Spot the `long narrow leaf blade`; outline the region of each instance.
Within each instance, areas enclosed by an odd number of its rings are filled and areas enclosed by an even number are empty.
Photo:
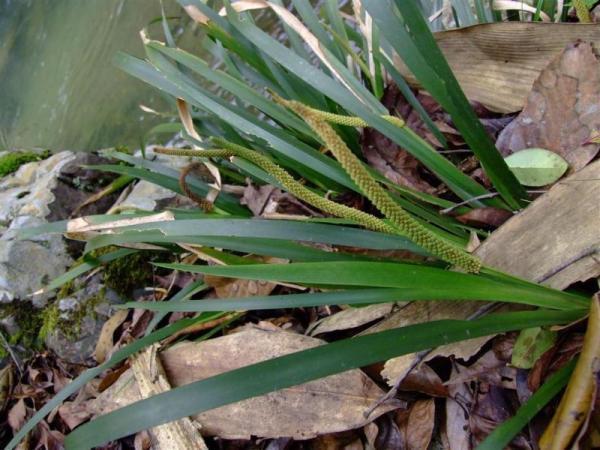
[[[257,264],[241,266],[209,266],[178,264],[157,264],[158,266],[171,269],[228,277],[299,283],[312,285],[407,288],[418,290],[430,289],[431,295],[435,297],[435,289],[456,289],[454,298],[475,299],[485,299],[533,304],[555,309],[589,308],[589,302],[582,297],[533,284],[503,282],[476,275],[448,271],[443,269],[422,265],[400,263],[343,261],[338,262],[279,264]]]

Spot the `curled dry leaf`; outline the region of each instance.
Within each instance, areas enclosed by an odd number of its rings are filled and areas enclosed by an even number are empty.
[[[111,351],[114,345],[113,336],[116,329],[124,322],[128,315],[129,311],[127,310],[117,310],[104,324],[102,328],[96,344],[95,354],[95,358],[98,363],[103,363],[106,359],[107,356]]]
[[[180,119],[187,133],[199,142],[201,139],[194,127],[193,121],[187,102],[180,98],[177,98],[176,105],[177,103],[177,108]],[[222,183],[220,173],[218,167],[209,161],[201,162],[206,168],[215,181],[209,185],[210,188],[205,200],[212,205],[222,188]],[[195,145],[194,144],[193,149],[199,149],[201,148]]]
[[[251,184],[244,188],[243,192],[243,196],[240,203],[247,206],[252,211],[255,216],[269,217],[275,214],[281,214],[313,217],[317,216],[321,216],[321,213],[309,207],[287,192],[283,192],[279,189],[272,185],[255,186]]]
[[[523,110],[516,119],[501,132],[497,142],[498,148],[505,156],[520,150],[536,147],[546,149],[558,154],[568,162],[572,171],[578,171],[589,163],[599,150],[600,145],[587,142],[596,129],[600,128],[600,64],[591,45],[582,41],[570,45],[544,69],[536,80]]]
[[[591,303],[588,325],[581,354],[559,405],[539,444],[541,450],[561,450],[566,449],[581,427],[587,420],[592,408],[594,394],[597,388],[596,382],[600,364],[600,296],[596,294]]]
[[[399,385],[399,390],[411,392],[420,392],[435,397],[447,397],[449,394],[448,386],[445,385],[435,371],[428,364],[421,364],[409,373]]]
[[[384,320],[365,331],[361,334],[366,334],[428,321],[444,319],[450,317],[467,317],[475,313],[484,304],[479,302],[413,302],[393,313]],[[385,364],[382,375],[391,387],[402,380],[415,365],[424,359],[421,355],[415,353],[390,359]],[[431,357],[441,355],[447,356],[454,355],[458,357],[467,358],[476,353],[491,337],[482,337],[440,347]]]
[[[267,296],[273,291],[277,284],[262,280],[231,279],[223,277],[206,275],[203,280],[210,286],[213,287],[218,298],[239,298],[253,296]],[[252,258],[258,262],[278,264],[283,264],[288,262],[288,260],[273,257],[257,258]]]
[[[470,412],[470,427],[473,438],[473,440],[477,445],[499,425],[510,417],[514,413],[509,396],[506,390],[500,387],[486,383],[479,383],[476,393],[473,407]],[[530,448],[527,444],[522,436],[518,436],[513,442],[518,443],[514,448]]]
[[[229,439],[249,439],[251,435],[262,437],[291,437],[297,439],[307,439],[318,435],[357,428],[393,409],[397,406],[383,403],[366,419],[364,413],[371,405],[383,396],[383,391],[361,371],[356,369],[205,412],[194,417],[202,426],[203,433]],[[321,345],[324,341],[284,331],[268,331],[250,327],[244,330],[222,337],[201,342],[185,342],[163,351],[160,355],[168,380],[172,386],[179,386],[210,377],[224,372],[286,354]],[[94,405],[94,413],[103,414],[130,403],[140,398],[139,388],[132,381],[131,371],[126,371],[115,384],[101,394]]]
[[[12,364],[8,364],[0,370],[0,413],[2,413],[6,407],[10,399],[11,394],[13,389],[14,379],[14,369]]]

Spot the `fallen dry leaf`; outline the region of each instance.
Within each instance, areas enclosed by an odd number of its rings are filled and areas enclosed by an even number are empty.
[[[456,217],[457,220],[465,224],[477,227],[497,228],[513,216],[512,212],[503,209],[491,207],[483,207],[481,208],[477,208]]]
[[[38,441],[34,447],[35,449],[54,450],[60,450],[64,449],[64,442],[65,436],[57,430],[52,430],[46,421],[41,421],[38,425],[36,430],[39,434]]]
[[[87,404],[84,402],[77,403],[75,402],[65,402],[58,408],[58,413],[63,422],[67,425],[68,428],[72,430],[80,424],[88,420],[92,415],[91,411],[89,411]]]
[[[14,379],[14,374],[13,372],[14,368],[12,364],[8,364],[0,370],[0,413],[3,413],[10,399],[11,394],[13,389]]]
[[[19,431],[25,422],[27,411],[24,399],[20,398],[14,406],[9,410],[7,420],[9,425],[13,431],[15,433]]]
[[[497,141],[497,146],[504,156],[529,148],[542,148],[557,153],[569,163],[571,171],[577,171],[586,166],[593,158],[600,148],[598,144],[586,143],[595,130],[600,128],[600,64],[591,45],[583,42],[578,42],[570,45],[545,68],[534,83],[526,104],[519,116],[501,132]]]
[[[428,364],[421,364],[409,373],[402,381],[399,386],[399,390],[411,392],[419,392],[436,397],[447,397],[449,393],[448,387],[443,383],[441,379],[433,369]]]
[[[397,328],[413,324],[459,316],[464,317],[473,314],[484,304],[480,302],[413,302],[401,308],[382,321],[360,334],[368,334],[389,329]],[[418,354],[414,353],[388,360],[385,364],[382,375],[391,387],[403,379],[408,373],[423,358]],[[442,355],[460,354],[463,358],[465,354],[474,354],[491,337],[483,337],[460,342],[446,346],[440,347],[440,353],[436,352],[433,356]]]
[[[277,284],[262,280],[255,280],[235,279],[209,275],[205,275],[204,280],[209,286],[213,287],[218,298],[239,298],[251,296],[268,296],[273,290]],[[258,258],[260,257],[251,257],[257,262],[261,262],[277,264],[283,264],[289,261],[280,258],[270,257]]]
[[[318,435],[357,428],[387,412],[396,408],[395,404],[382,404],[367,418],[362,414],[385,394],[361,370],[351,370],[343,373],[208,411],[195,416],[201,425],[203,433],[229,439],[249,439],[251,435],[274,438],[284,436],[299,439],[307,439]],[[284,331],[266,331],[251,326],[241,331],[222,337],[201,342],[183,342],[159,354],[171,386],[179,386],[264,360],[324,344],[322,340]],[[105,413],[130,403],[140,398],[139,389],[132,381],[131,371],[126,371],[115,384],[101,394],[94,405],[94,413]]]
[[[492,110],[505,113],[515,112],[521,110],[535,80],[550,60],[560,53],[569,44],[579,39],[596,44],[600,41],[600,25],[563,23],[506,22],[479,25],[435,33],[435,37],[452,70],[469,99],[480,102]],[[395,58],[399,70],[412,82],[416,82],[411,72]]]
[[[411,408],[407,423],[407,433],[406,431],[407,450],[421,450],[429,448],[435,424],[435,403],[433,399],[416,401]]]
[[[485,383],[480,383],[477,390],[473,407],[470,413],[470,423],[473,442],[476,446],[500,424],[511,417],[514,413],[514,409],[511,404],[509,391],[499,387]],[[522,435],[518,435],[513,440],[510,448],[521,449],[531,449],[528,440]]]
[[[314,336],[335,331],[350,329],[358,327],[372,322],[388,315],[393,309],[395,303],[386,303],[382,304],[375,304],[357,308],[351,307],[326,317],[314,323],[308,330],[309,335]]]
[[[473,392],[465,382],[448,386],[451,398],[446,399],[446,408],[445,433],[449,450],[471,450],[470,440],[471,436],[469,418],[469,410],[468,405],[472,404],[473,398]],[[451,377],[456,376],[458,368],[454,367],[451,373]]]

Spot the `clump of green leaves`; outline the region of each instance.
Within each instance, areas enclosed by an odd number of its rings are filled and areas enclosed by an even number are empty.
[[[185,126],[191,146],[204,149],[220,168],[242,180],[248,176],[256,185],[272,184],[299,197],[329,199],[340,193],[366,194],[339,163],[323,151],[332,146],[300,118],[276,103],[265,90],[333,116],[352,116],[350,127],[335,130],[351,152],[360,156],[360,127],[371,126],[416,157],[447,186],[452,194],[444,200],[376,179],[389,191],[389,201],[404,209],[424,229],[462,249],[471,231],[438,212],[464,199],[468,208],[486,205],[517,210],[524,202],[524,191],[487,136],[450,71],[413,0],[364,0],[362,4],[373,20],[372,35],[364,35],[330,6],[322,18],[307,1],[292,1],[306,29],[287,27],[287,46],[258,28],[250,12],[236,13],[227,0],[225,17],[201,0],[179,0],[185,8],[194,10],[206,35],[205,45],[215,58],[200,58],[177,48],[165,19],[166,42],[145,41],[146,61],[120,54],[116,63],[128,73],[188,104],[196,121]],[[541,309],[496,315],[475,320],[448,320],[415,325],[339,341],[250,366],[173,389],[157,398],[146,399],[101,417],[75,430],[65,440],[70,449],[84,449],[181,417],[379,361],[465,339],[518,329],[567,323],[584,317],[590,302],[580,295],[557,291],[483,267],[478,275],[449,270],[442,261],[381,261],[324,248],[355,247],[373,250],[401,249],[425,256],[435,256],[405,236],[387,232],[393,221],[375,217],[383,226],[366,228],[356,215],[338,219],[308,218],[302,221],[249,219],[250,212],[228,193],[221,192],[215,201],[214,213],[175,211],[165,221],[144,221],[144,213],[93,219],[112,223],[109,233],[101,230],[87,240],[87,251],[119,245],[127,247],[98,257],[121,259],[143,244],[163,247],[174,255],[196,245],[195,253],[217,257],[224,265],[188,264],[159,264],[171,270],[225,277],[299,284],[316,290],[311,293],[184,302],[196,291],[181,291],[166,302],[132,302],[125,307],[155,310],[160,316],[175,311],[197,313],[196,320],[208,320],[215,311],[235,311],[424,300],[499,301],[527,304]],[[408,128],[389,122],[389,112],[379,101],[385,88],[384,69],[389,71],[392,48],[401,56],[423,85],[450,114],[490,177],[499,195],[494,196]],[[89,379],[144,347],[190,324],[176,322],[120,350],[106,364],[83,375],[44,408],[14,437],[10,449],[42,418]],[[181,194],[178,171],[154,161],[116,152],[110,155],[130,165],[104,165],[98,168],[149,181]],[[301,182],[302,189],[265,170],[264,157]],[[284,257],[290,264],[253,263],[239,254]],[[206,180],[187,178],[188,187],[197,195],[204,196],[211,190]],[[424,111],[402,78],[394,72],[394,79],[416,110]],[[130,262],[109,275],[119,282],[132,269]],[[320,42],[317,47],[302,39],[308,30]],[[352,59],[357,66],[348,69],[348,48],[357,49]],[[233,142],[237,151],[217,149]],[[195,154],[203,150],[180,150],[179,154]],[[86,262],[88,271],[99,265]],[[62,232],[66,227],[54,226],[53,231]]]

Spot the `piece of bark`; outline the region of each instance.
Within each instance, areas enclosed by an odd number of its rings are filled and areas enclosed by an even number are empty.
[[[560,155],[569,163],[571,172],[579,170],[587,165],[597,153],[600,145],[586,142],[600,129],[600,64],[591,45],[583,42],[578,42],[569,46],[548,64],[534,83],[525,107],[518,117],[501,132],[497,141],[497,146],[504,156],[529,148],[544,148]]]
[[[199,431],[199,424],[187,417],[155,427],[149,430],[154,450],[208,450]],[[131,366],[137,386],[141,398],[147,398],[170,390],[171,386],[167,378],[157,353],[158,345],[154,344],[138,354],[132,361]]]
[[[574,283],[596,277],[600,275],[600,161],[596,161],[553,186],[548,192],[537,199],[525,210],[508,221],[492,234],[475,252],[487,265],[520,277],[545,284],[558,289],[563,289]]]

